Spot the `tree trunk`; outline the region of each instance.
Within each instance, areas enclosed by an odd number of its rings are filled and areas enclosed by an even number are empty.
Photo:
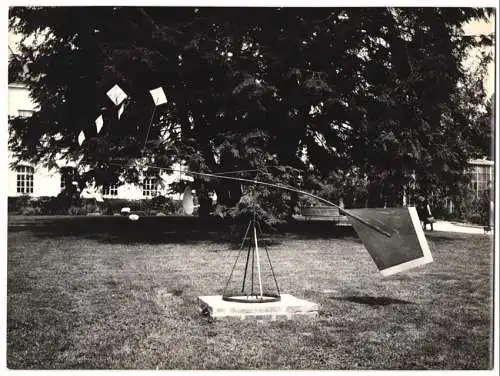
[[[290,203],[287,214],[287,220],[292,220],[295,212],[295,207],[297,206],[298,200],[298,193],[294,192],[291,192],[290,201]]]
[[[242,196],[241,183],[232,181],[224,181],[224,182],[217,184],[216,188],[217,200],[221,205],[229,206],[233,206],[237,204]]]
[[[198,216],[202,218],[206,218],[210,215],[212,203],[212,201],[208,195],[208,192],[206,188],[205,189],[205,185],[203,182],[200,184],[200,188],[197,193],[198,193],[198,199],[199,205]]]

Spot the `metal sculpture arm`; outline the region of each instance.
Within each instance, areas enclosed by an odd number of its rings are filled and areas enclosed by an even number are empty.
[[[330,201],[315,195],[309,192],[301,190],[287,186],[279,184],[264,182],[256,180],[234,177],[226,176],[218,174],[188,171],[178,170],[174,169],[170,169],[171,171],[184,173],[188,175],[193,175],[209,177],[243,182],[245,183],[261,185],[276,188],[293,192],[309,196],[329,205],[333,206],[339,209],[339,211],[345,215],[355,219],[360,222],[378,232],[390,238],[392,235],[378,226],[368,222],[362,218],[354,214],[334,203]]]

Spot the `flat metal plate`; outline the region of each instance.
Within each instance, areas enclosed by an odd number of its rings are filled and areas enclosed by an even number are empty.
[[[348,216],[349,220],[377,266],[384,276],[395,274],[407,270],[432,262],[433,260],[425,235],[423,231],[415,208],[410,206],[405,208],[379,208],[351,209],[349,212],[390,233],[391,238],[367,226],[353,217]]]

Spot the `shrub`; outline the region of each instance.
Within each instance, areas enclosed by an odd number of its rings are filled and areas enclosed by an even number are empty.
[[[67,214],[72,215],[85,215],[86,213],[85,209],[79,206],[73,205],[71,205],[67,212]]]
[[[83,200],[82,204],[82,208],[86,214],[91,213],[99,213],[102,211],[98,204],[96,200],[92,198],[93,199],[87,199]]]
[[[481,215],[478,214],[478,213],[474,213],[467,219],[472,223],[477,224],[481,224],[482,220]]]
[[[82,206],[82,200],[79,193],[76,188],[72,184],[67,188],[60,192],[56,199],[54,203],[55,210],[57,214],[65,214],[69,213],[69,209],[72,207],[78,207]]]
[[[170,214],[175,214],[179,215],[184,213],[184,211],[181,200],[173,200],[172,203],[172,207],[169,213]]]
[[[41,213],[41,211],[39,207],[35,207],[27,206],[22,209],[21,212],[22,215],[40,215]]]
[[[23,215],[85,215],[91,213],[99,213],[107,215],[112,215],[119,212],[124,207],[130,207],[132,211],[141,211],[151,215],[155,215],[159,213],[170,214],[183,214],[182,201],[163,196],[157,196],[151,199],[134,200],[120,199],[106,199],[102,202],[98,202],[93,198],[82,199],[74,194],[69,194],[62,192],[56,197],[51,197],[47,196],[43,197],[33,198],[29,196],[9,197],[8,202],[8,207],[9,213],[17,213]]]
[[[12,213],[17,211],[16,207],[17,205],[17,197],[8,197],[8,213]]]
[[[12,198],[10,208],[13,211],[22,214],[23,210],[28,207],[32,207],[31,202],[32,198],[28,195],[24,195],[18,197]]]
[[[104,202],[99,204],[102,208],[101,213],[108,215],[112,215],[116,213],[120,213],[120,210],[124,207],[128,207],[133,211],[142,211],[154,216],[159,212],[166,214],[173,214],[178,213],[182,213],[182,202],[177,200],[173,200],[170,198],[163,196],[156,196],[151,199],[132,200],[122,199],[104,199]]]
[[[55,197],[39,197],[33,200],[33,204],[35,204],[39,208],[42,215],[52,215],[57,213],[57,198]]]
[[[176,208],[174,207],[173,200],[170,198],[160,195],[153,197],[150,201],[150,210],[154,210],[163,212],[164,213],[170,213],[174,212]]]
[[[121,208],[126,207],[130,207],[132,211],[133,210],[138,210],[139,208],[136,202],[137,201],[122,199],[104,199],[104,202],[100,204],[102,205],[104,214],[108,215],[112,215],[116,213],[120,213]]]
[[[461,219],[468,221],[472,223],[481,225],[485,226],[490,224],[491,217],[490,202],[490,195],[488,191],[484,191],[479,198],[473,197],[472,199],[469,195],[468,200],[463,201],[460,212]]]
[[[255,219],[262,223],[270,225],[277,223],[279,221],[277,217],[273,214],[273,211],[263,207],[263,205],[259,201],[259,196],[255,194],[250,194],[243,195],[237,205],[233,208],[226,211],[227,214],[238,222],[247,222],[255,217]]]
[[[27,195],[16,197],[8,197],[8,211],[11,213],[15,213],[23,215],[30,215],[51,214],[50,210],[48,209],[49,205],[54,199],[54,197],[42,197],[34,198]]]
[[[298,203],[299,207],[309,207],[320,206],[325,205],[318,200],[310,196],[303,195],[299,197]]]

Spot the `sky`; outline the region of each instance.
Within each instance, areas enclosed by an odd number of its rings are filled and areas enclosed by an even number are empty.
[[[474,21],[467,24],[463,27],[465,35],[487,35],[495,33],[495,18],[492,16],[489,22],[481,21]],[[495,89],[495,63],[493,60],[488,66],[488,73],[484,83],[485,89],[488,97],[491,96]],[[465,61],[465,65],[477,64],[475,53],[473,52],[470,59]]]

